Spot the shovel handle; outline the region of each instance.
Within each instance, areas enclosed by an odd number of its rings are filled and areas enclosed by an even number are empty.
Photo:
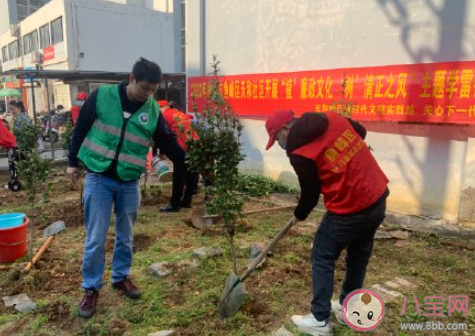
[[[24,270],[28,272],[31,268],[39,259],[49,246],[53,240],[54,238],[54,236],[50,236],[45,242],[38,252],[37,253],[32,260],[32,262],[29,262],[26,266]]]
[[[246,271],[243,272],[239,278],[239,279],[242,283],[255,269],[260,263],[274,247],[277,243],[287,232],[295,223],[296,220],[294,216],[293,218],[288,221],[288,222],[273,239],[259,255],[249,266]]]

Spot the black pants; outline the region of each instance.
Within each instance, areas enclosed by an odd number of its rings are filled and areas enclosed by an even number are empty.
[[[173,179],[172,184],[172,194],[170,204],[175,207],[180,207],[182,203],[185,204],[190,203],[193,196],[197,188],[199,177],[199,175],[191,171],[187,165],[177,167],[177,165],[174,165]]]
[[[325,215],[315,236],[312,254],[312,287],[313,297],[310,310],[317,320],[322,321],[330,317],[331,301],[333,291],[335,263],[343,249],[347,248],[346,267],[346,274],[339,299],[341,304],[348,294],[354,290],[362,288],[364,281],[367,267],[372,251],[375,232],[385,218],[387,192],[381,199],[367,209],[351,215],[338,215],[328,212]]]

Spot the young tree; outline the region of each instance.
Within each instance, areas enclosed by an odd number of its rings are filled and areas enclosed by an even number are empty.
[[[241,149],[240,137],[243,127],[235,113],[220,91],[219,72],[219,62],[216,55],[213,55],[212,72],[213,78],[210,82],[208,95],[203,110],[199,112],[199,122],[192,124],[187,143],[187,162],[191,170],[201,174],[208,183],[206,193],[211,196],[211,201],[206,204],[207,212],[222,217],[225,225],[226,237],[230,245],[234,272],[237,274],[237,263],[234,242],[238,221],[242,214],[243,203],[236,190],[238,177],[238,165],[244,158]],[[191,134],[194,130],[198,136],[198,140],[194,140]]]
[[[32,261],[33,255],[33,232],[35,213],[35,208],[39,189],[46,180],[51,170],[51,159],[45,159],[40,156],[40,151],[38,147],[38,140],[41,135],[41,129],[39,126],[31,125],[24,125],[21,130],[20,134],[17,135],[18,143],[22,143],[22,147],[19,149],[20,161],[16,163],[17,165],[19,176],[28,195],[28,199],[30,204],[30,213],[29,238],[30,242],[29,247],[30,261]]]

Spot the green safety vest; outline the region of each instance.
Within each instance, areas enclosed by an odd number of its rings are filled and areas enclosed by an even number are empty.
[[[117,173],[120,180],[127,181],[133,181],[139,179],[141,174],[145,172],[150,143],[157,126],[158,117],[160,112],[158,106],[152,98],[148,99],[139,110],[132,114],[127,121],[123,116],[123,112],[118,85],[104,85],[99,88],[96,105],[96,119],[91,129],[88,133],[80,149],[78,157],[90,171],[100,173],[106,171],[110,166],[114,159],[117,158]],[[124,139],[120,151],[117,156],[121,135]],[[125,131],[122,129],[126,123]]]

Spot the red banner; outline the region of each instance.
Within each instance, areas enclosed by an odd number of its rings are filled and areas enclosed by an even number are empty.
[[[270,73],[226,76],[220,77],[220,90],[235,111],[244,117],[265,117],[277,110],[290,109],[299,115],[306,111],[323,112],[336,111],[351,114],[352,118],[362,120],[419,122],[442,123],[475,123],[475,61],[439,63],[339,69],[278,73]],[[210,81],[215,77],[188,77],[189,107],[191,112],[193,100],[200,111],[203,107],[210,87]]]
[[[48,47],[43,49],[43,61],[48,61],[54,59],[55,55],[55,51],[54,46],[50,46]]]

